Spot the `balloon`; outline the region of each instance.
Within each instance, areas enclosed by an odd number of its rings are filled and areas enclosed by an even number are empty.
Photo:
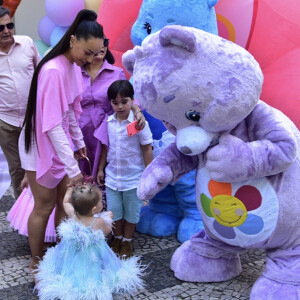
[[[45,6],[48,17],[57,25],[62,26],[70,26],[79,11],[85,8],[84,4],[84,0],[46,0],[45,2]]]
[[[300,0],[230,0],[225,1],[219,0],[215,7],[218,23],[219,35],[232,41],[247,49],[258,61],[264,73],[264,82],[261,99],[286,114],[300,129],[300,86],[299,82],[300,72]],[[116,59],[116,65],[122,67],[121,59],[123,52],[133,48],[130,38],[130,28],[137,17],[142,0],[103,0],[99,11],[98,20],[103,26],[106,34],[110,41],[110,49]],[[123,14],[126,10],[129,14]]]
[[[54,47],[60,40],[66,32],[68,29],[68,27],[57,26],[52,32],[50,39],[50,43],[51,47]]]
[[[47,45],[41,40],[36,40],[34,41],[38,51],[41,57],[43,57],[43,55],[48,48],[49,48],[48,45]]]
[[[142,0],[103,0],[98,15],[97,21],[103,26],[106,37],[110,40],[109,48],[114,56],[116,61],[115,65],[123,68],[122,61],[122,56],[128,49],[132,49],[133,45],[131,41],[130,34],[131,28],[137,17]],[[131,76],[125,71],[128,79]]]
[[[97,14],[99,11],[99,9],[101,5],[102,1],[103,0],[85,0],[85,8],[87,9],[94,10]]]
[[[249,39],[253,21],[253,16],[257,8],[255,2],[257,3],[257,1],[249,0],[239,1],[241,0],[230,0],[230,5],[225,1],[218,1],[215,7],[217,16],[218,23],[219,35],[236,43],[245,48]],[[235,9],[231,8],[235,7]]]
[[[97,21],[103,25],[104,30],[106,37],[110,39],[110,47],[116,50],[121,51],[126,51],[133,47],[130,37],[131,28],[136,19],[142,0],[103,0],[98,16]],[[126,11],[126,14],[123,13]]]
[[[236,43],[246,48],[256,59],[259,63],[263,71],[264,77],[264,81],[261,99],[286,114],[300,129],[300,86],[299,82],[300,74],[300,0],[288,0],[284,1],[280,0],[229,0],[227,1],[219,1],[215,8],[221,28],[219,32],[221,36],[232,40],[229,36],[234,37]]]
[[[10,9],[11,13],[11,17],[13,17],[15,13],[15,12],[21,1],[22,0],[4,0],[2,5],[7,8]]]
[[[52,32],[56,26],[56,25],[46,14],[40,21],[38,27],[38,33],[41,39],[46,45],[50,46],[50,39]]]
[[[43,53],[43,57],[47,55],[47,54],[54,48],[50,47]]]

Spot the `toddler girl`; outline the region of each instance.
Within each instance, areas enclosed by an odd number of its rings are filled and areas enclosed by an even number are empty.
[[[38,267],[38,271],[36,278],[38,282],[36,286],[40,299],[45,299],[49,300],[54,299],[85,299],[91,300],[96,299],[112,299],[112,293],[122,293],[131,292],[137,288],[144,286],[141,277],[144,268],[138,262],[138,257],[133,257],[128,260],[120,260],[113,252],[106,243],[105,236],[111,232],[113,215],[111,211],[101,213],[103,208],[101,191],[97,186],[87,183],[68,189],[65,195],[63,203],[65,211],[69,218],[60,224],[58,228],[58,234],[61,240],[56,247],[49,248]],[[99,217],[95,217],[94,214],[99,214]]]

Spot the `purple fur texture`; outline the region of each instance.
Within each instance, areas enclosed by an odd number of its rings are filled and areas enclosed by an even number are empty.
[[[257,62],[245,49],[219,37],[191,27],[175,26],[167,26],[161,31],[149,36],[140,47],[131,51],[123,56],[124,65],[132,72],[136,97],[152,116],[164,121],[176,136],[176,143],[172,144],[149,165],[141,178],[138,189],[138,195],[143,200],[149,199],[167,184],[175,181],[184,174],[197,168],[196,183],[196,201],[206,230],[195,235],[187,242],[177,249],[172,258],[171,267],[176,277],[182,280],[204,282],[228,280],[238,275],[241,271],[238,253],[243,249],[258,248],[266,250],[266,268],[254,286],[251,295],[251,299],[300,299],[300,228],[299,224],[300,206],[300,137],[299,130],[284,114],[268,105],[259,99],[263,81],[262,72]],[[208,137],[204,143],[203,136]]]

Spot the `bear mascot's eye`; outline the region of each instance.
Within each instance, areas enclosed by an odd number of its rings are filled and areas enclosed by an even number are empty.
[[[188,111],[185,114],[186,118],[192,121],[199,121],[200,117],[199,113],[195,111],[190,111],[192,110]]]
[[[147,30],[148,36],[150,34],[152,29],[150,24],[147,22],[144,24],[144,28]]]

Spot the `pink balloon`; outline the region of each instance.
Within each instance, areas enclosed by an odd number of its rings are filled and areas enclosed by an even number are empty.
[[[65,27],[71,25],[79,11],[85,8],[85,5],[84,0],[46,0],[45,2],[45,6],[48,17],[57,25]]]
[[[251,32],[255,10],[255,0],[242,0],[244,1],[236,0],[232,0],[228,1],[219,1],[215,7],[218,23],[219,35],[234,42],[243,47],[246,48]]]
[[[135,21],[138,15],[139,10],[143,0],[103,0],[99,11],[97,21],[103,26],[106,37],[110,39],[110,43],[109,48],[113,54],[116,61],[115,65],[123,68],[122,61],[122,54],[128,50],[134,48],[131,40],[130,35],[131,28]],[[126,70],[124,70],[127,78],[130,78],[129,72],[128,74]]]
[[[50,46],[50,39],[52,32],[56,26],[56,25],[48,16],[44,16],[40,21],[38,27],[38,33],[41,39],[46,45]]]
[[[286,114],[300,128],[300,87],[299,83],[300,73],[300,4],[299,0],[288,0],[284,1],[280,0],[229,0],[225,1],[220,1],[216,6],[216,10],[219,28],[219,34],[223,37],[227,38],[246,48],[255,58],[259,63],[262,69],[264,76],[264,82],[262,92],[261,99]]]

